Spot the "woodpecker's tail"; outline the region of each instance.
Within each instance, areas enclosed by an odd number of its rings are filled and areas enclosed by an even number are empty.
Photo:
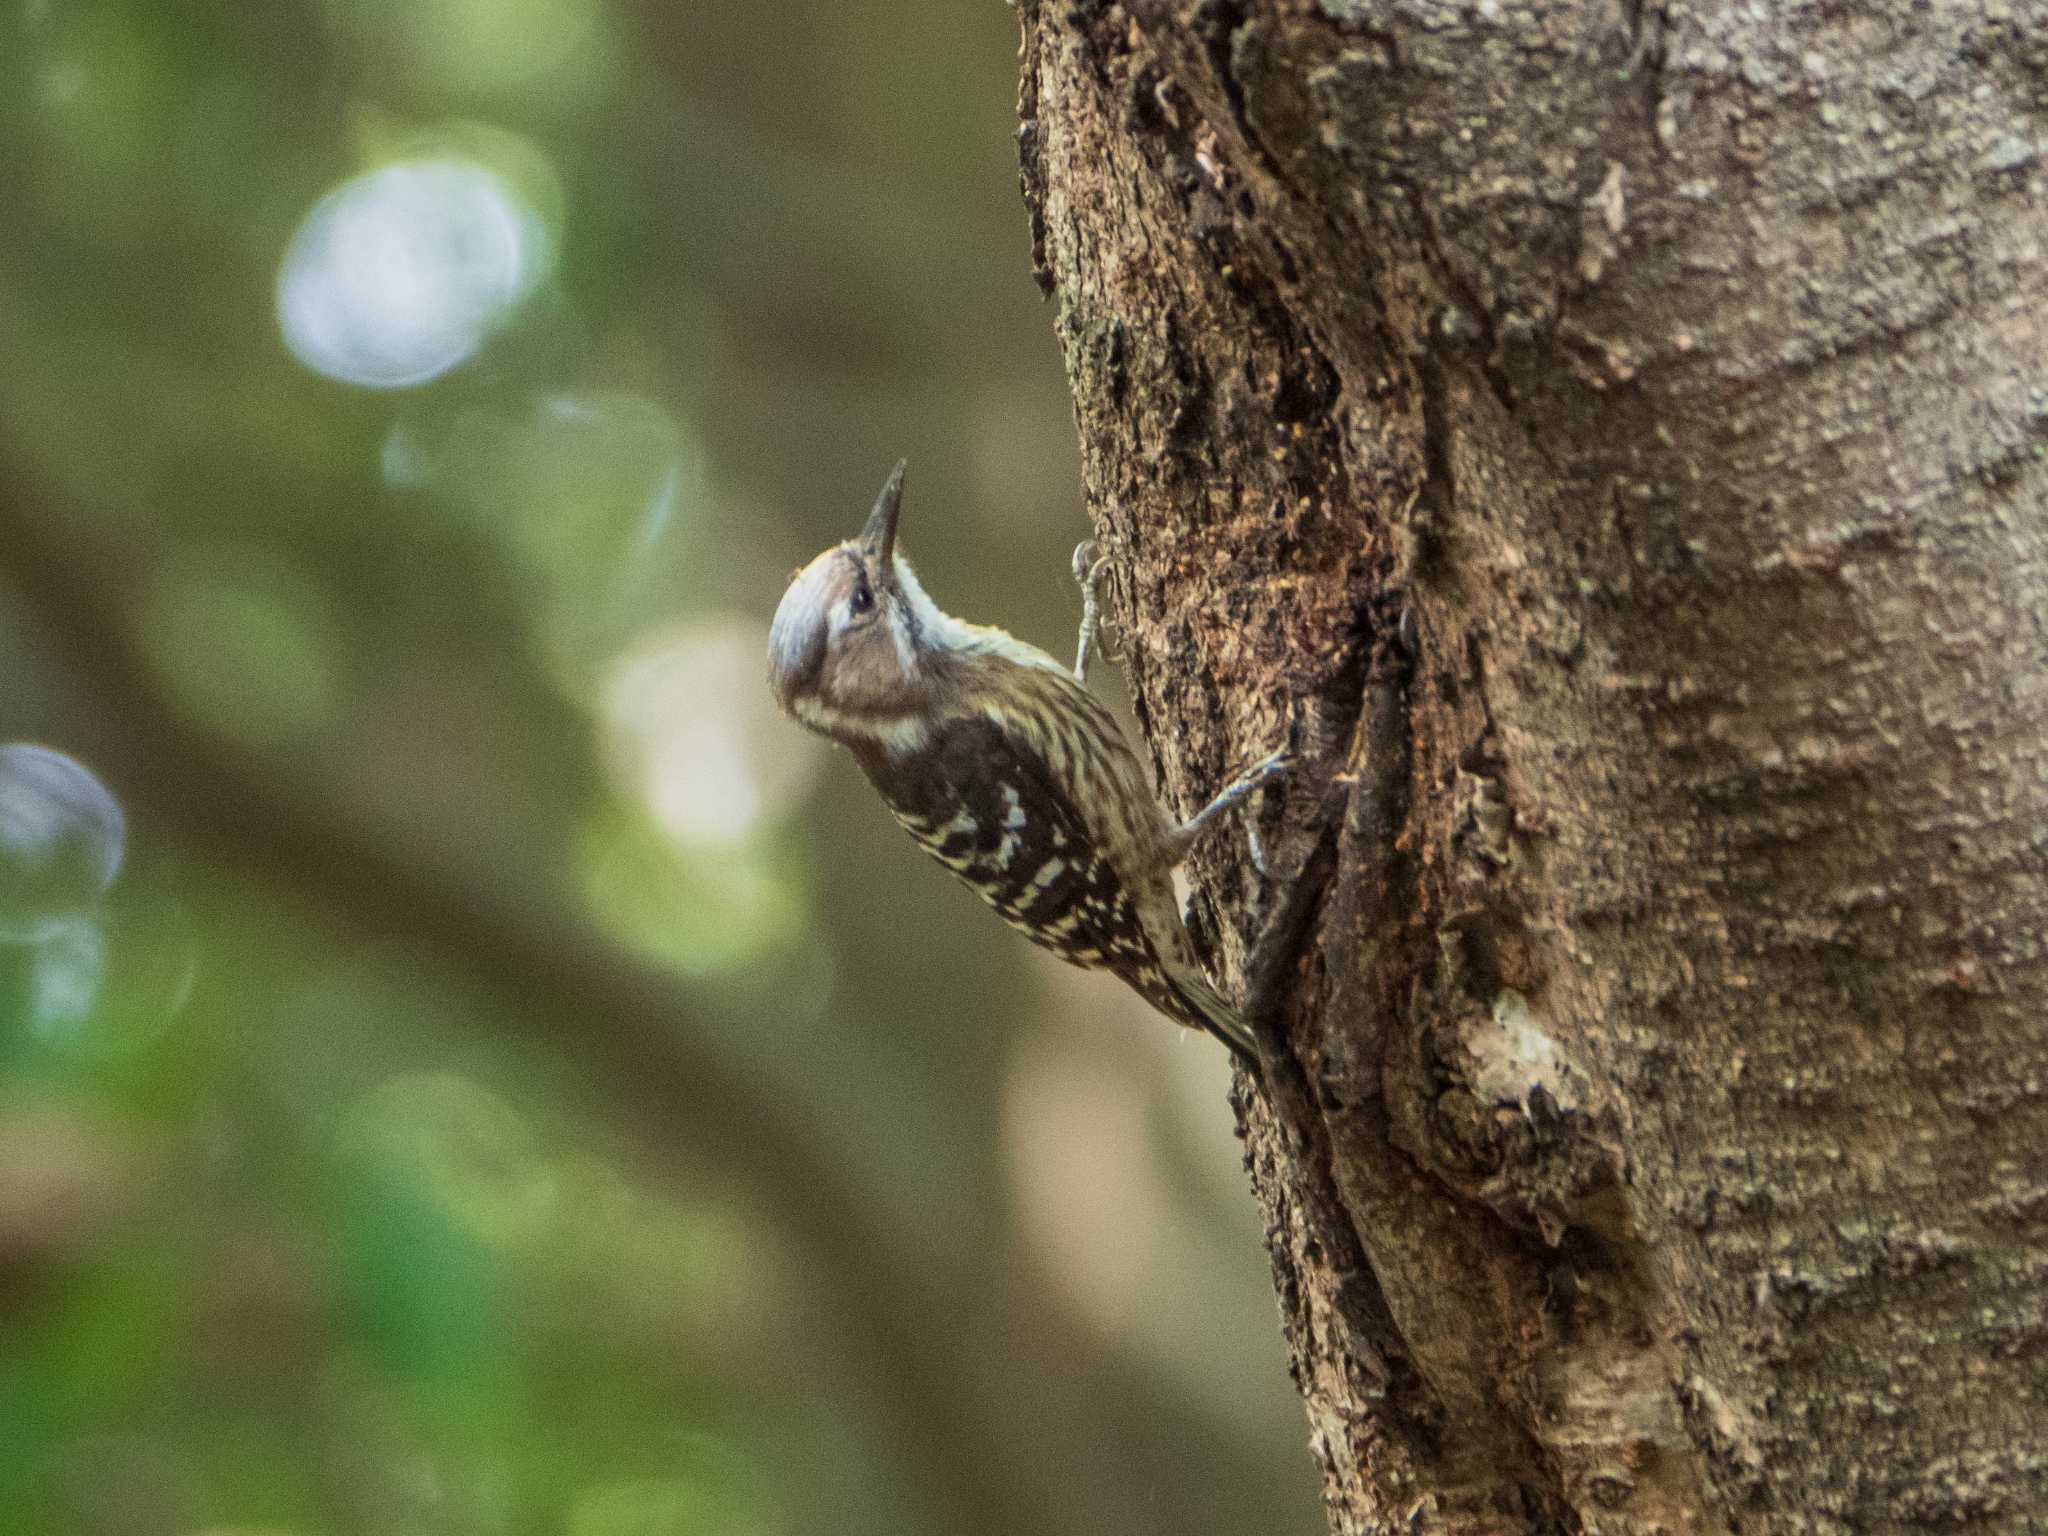
[[[1187,1022],[1215,1036],[1244,1064],[1255,1081],[1262,1077],[1261,1061],[1255,1037],[1240,1012],[1221,997],[1207,981],[1198,976],[1173,976],[1172,984],[1179,999],[1183,1004]]]

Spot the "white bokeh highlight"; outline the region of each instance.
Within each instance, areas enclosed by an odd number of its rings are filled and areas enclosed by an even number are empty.
[[[118,801],[89,769],[63,753],[34,743],[0,744],[0,941],[39,942],[98,905],[121,868],[126,842],[126,820]]]
[[[400,388],[428,382],[470,359],[552,268],[552,242],[542,218],[508,181],[474,160],[443,156],[391,163],[346,182],[316,203],[299,227],[283,259],[277,286],[278,319],[287,347],[304,366],[331,379],[374,388]]]
[[[667,840],[684,848],[734,848],[745,842],[764,819],[787,810],[813,782],[823,751],[821,743],[782,720],[765,680],[766,625],[728,614],[663,628],[644,636],[612,663],[605,680],[602,707],[607,753],[623,788],[641,803]]]
[[[90,919],[76,918],[67,920],[34,947],[26,1004],[29,1026],[36,1035],[47,1038],[71,1031],[88,1018],[99,997],[106,977],[107,943],[103,925]]]

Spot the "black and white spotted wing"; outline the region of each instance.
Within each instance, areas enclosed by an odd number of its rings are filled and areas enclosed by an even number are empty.
[[[890,762],[868,765],[871,776],[897,819],[924,849],[970,886],[1015,928],[1074,964],[1113,971],[1171,1013],[1185,1010],[1163,973],[1156,952],[1116,871],[1102,858],[1083,819],[1039,755],[1028,745],[983,717],[951,721],[938,729],[923,750]]]

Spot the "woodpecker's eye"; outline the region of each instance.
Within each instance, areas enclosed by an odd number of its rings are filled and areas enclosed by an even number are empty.
[[[849,598],[849,611],[852,616],[858,617],[869,613],[875,606],[874,594],[867,580],[863,576],[857,582]]]

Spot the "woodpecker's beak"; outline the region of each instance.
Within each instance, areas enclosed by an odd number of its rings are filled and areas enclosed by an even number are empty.
[[[908,462],[899,460],[881,491],[858,541],[859,550],[877,579],[886,580],[893,574],[893,552],[904,477]]]

